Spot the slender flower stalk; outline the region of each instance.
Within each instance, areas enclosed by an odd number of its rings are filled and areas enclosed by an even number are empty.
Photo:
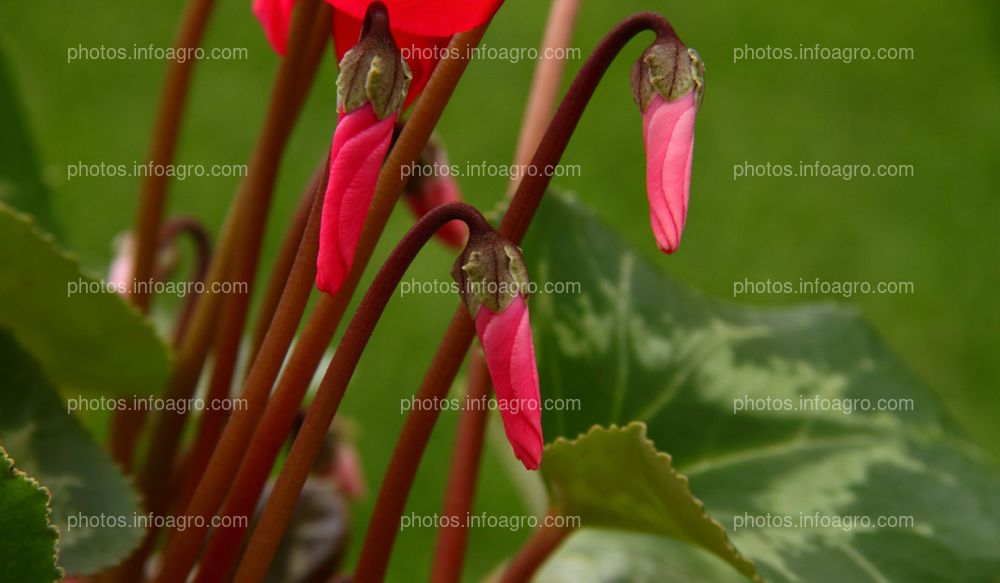
[[[465,203],[453,203],[438,207],[423,217],[403,238],[384,263],[352,319],[312,402],[291,451],[250,541],[234,580],[238,583],[257,583],[263,580],[293,511],[303,484],[319,453],[325,437],[360,357],[383,311],[408,267],[420,250],[439,228],[452,220],[462,220],[468,226],[472,238],[489,237],[493,230],[479,212]]]
[[[239,481],[235,476],[240,465],[263,466],[265,476],[275,461],[247,454],[247,446],[266,408],[275,410],[274,417],[280,417],[289,412],[293,421],[302,398],[351,298],[405,182],[401,169],[415,161],[429,138],[468,63],[468,56],[484,35],[487,24],[456,35],[448,50],[460,57],[441,62],[435,69],[403,131],[385,162],[377,183],[374,197],[356,253],[354,266],[337,295],[332,297],[322,294],[283,371],[281,380],[269,402],[268,396],[281,368],[302,314],[311,286],[315,281],[316,251],[300,246],[295,262],[305,261],[311,264],[312,281],[307,285],[292,277],[283,295],[273,323],[255,360],[241,395],[247,408],[233,412],[185,515],[214,517],[231,486],[234,492],[245,491],[252,508],[263,486]],[[197,558],[206,534],[206,529],[189,528],[171,535],[157,582],[170,583],[189,572]],[[242,537],[241,533],[233,542],[206,548],[204,565],[221,564],[210,557],[237,553]],[[276,440],[283,441],[292,425],[290,420],[286,429],[271,432]],[[218,529],[216,536],[224,535],[228,529]]]
[[[285,236],[278,251],[278,256],[270,272],[268,284],[260,305],[252,336],[249,364],[250,366],[258,353],[278,307],[281,296],[295,260],[306,226],[317,188],[325,183],[328,157],[326,155],[311,177],[293,217],[292,223]]]
[[[325,182],[322,174],[326,169],[325,159],[312,177],[303,193],[301,200],[283,239],[276,261],[270,273],[267,287],[259,308],[249,355],[251,364],[258,352],[275,313],[282,293],[289,278],[299,246],[304,235],[317,189]],[[174,481],[175,487],[180,494],[177,498],[177,508],[186,508],[204,472],[229,417],[229,411],[225,408],[207,408],[200,417],[196,437],[178,470],[178,477]],[[229,397],[229,386],[219,383],[211,386],[217,392],[206,395],[209,401]]]
[[[445,518],[440,527],[430,579],[432,583],[451,583],[460,581],[467,541],[467,530],[465,521],[460,519],[471,511],[475,493],[477,475],[481,458],[487,419],[486,407],[465,407],[460,417],[442,514]],[[473,350],[469,362],[468,383],[465,402],[475,403],[490,398],[490,379],[485,359],[481,351]]]
[[[514,162],[517,167],[522,167],[530,162],[531,157],[542,138],[555,106],[566,63],[565,59],[540,56],[535,69],[514,157]],[[543,37],[541,55],[556,52],[547,49],[562,49],[569,46],[579,7],[580,0],[553,0],[548,17],[545,31]],[[519,180],[512,179],[510,185],[511,194],[516,188]]]
[[[208,277],[209,282],[220,282],[229,279],[250,284],[256,270],[265,223],[280,159],[301,105],[296,98],[296,79],[292,78],[293,66],[285,62],[280,67],[265,127],[249,165],[250,172],[236,196],[231,213],[233,229],[226,229]],[[147,502],[153,511],[164,511],[167,481],[163,479],[175,458],[184,415],[163,415],[154,436],[149,458],[140,483],[147,496]],[[221,303],[223,307],[221,327],[217,332],[220,343],[216,351],[216,368],[221,368],[220,359],[235,361],[230,345],[237,346],[247,305],[250,298],[248,294],[234,294]],[[308,45],[307,32],[321,7],[319,2],[302,2],[301,27],[303,48]],[[167,397],[188,398],[194,388],[194,383],[178,383],[171,386]],[[204,351],[198,350],[198,370],[204,360]],[[233,328],[240,328],[234,335]],[[236,344],[230,342],[235,336]]]
[[[386,472],[365,538],[355,573],[355,581],[377,581],[383,579],[405,505],[419,463],[439,414],[429,408],[425,410],[414,410],[407,418]],[[583,112],[601,79],[613,60],[631,39],[643,31],[652,31],[661,39],[677,37],[672,28],[662,16],[651,13],[641,13],[624,20],[604,38],[584,64],[562,101],[531,161],[531,165],[538,169],[558,163]],[[464,306],[458,308],[417,394],[416,399],[439,400],[445,398],[475,333],[473,324]],[[521,241],[539,205],[551,178],[544,172],[530,172],[525,175],[514,196],[500,226],[500,234],[516,244]]]
[[[194,254],[194,262],[190,282],[203,282],[207,274],[211,260],[212,248],[210,236],[205,228],[198,220],[188,217],[176,217],[166,221],[161,231],[161,239],[167,246],[173,246],[176,240],[182,235],[186,235],[192,242]],[[196,305],[201,296],[197,292],[187,296],[176,319],[173,334],[173,346],[179,346],[185,335]]]
[[[546,525],[538,528],[521,550],[511,561],[498,583],[520,583],[531,580],[536,571],[574,530],[567,527]],[[553,517],[555,513],[550,512],[548,516]]]
[[[325,163],[320,181],[314,190],[305,229],[299,242],[297,253],[276,311],[248,378],[258,378],[257,371],[264,366],[278,368],[297,329],[315,280],[315,255],[318,249],[321,208],[327,173]],[[246,443],[237,441],[231,437],[247,423],[255,422],[253,408],[259,415],[269,387],[254,386],[247,383],[242,396],[248,407],[234,412],[230,418],[206,468],[206,472],[191,498],[191,502],[185,506],[185,514],[207,518],[214,515],[214,510],[203,510],[199,504],[204,494],[203,485],[225,461],[241,455]],[[202,538],[189,536],[196,529],[187,529],[180,532],[171,532],[156,581],[166,582],[184,580],[196,560]]]
[[[236,256],[230,276],[244,285],[245,291],[226,300],[216,337],[213,366],[208,387],[207,399],[223,400],[230,396],[232,385],[250,305],[251,295],[258,267],[270,200],[273,196],[278,162],[280,158],[279,152],[272,163],[257,164],[262,173],[257,203],[249,207],[254,212],[247,217],[239,252]],[[295,111],[300,110],[317,71],[320,56],[324,53],[328,40],[323,24],[329,20],[330,9],[324,2],[310,2],[313,9],[304,16],[311,27],[305,37],[305,47],[298,59],[290,62],[295,71],[290,84],[290,107]],[[201,434],[201,451],[193,450],[199,457],[192,459],[198,465],[191,468],[199,476],[220,433],[227,415],[224,408],[204,414],[205,432]],[[176,492],[183,493],[185,489],[177,489]],[[287,133],[282,139],[287,141]],[[189,489],[196,485],[196,480]]]
[[[249,165],[250,173],[239,189],[228,213],[206,281],[207,288],[230,277],[241,252],[242,237],[259,237],[262,231],[279,161],[302,103],[302,80],[296,77],[298,59],[305,59],[304,50],[313,45],[307,33],[313,28],[313,17],[322,8],[316,0],[302,3],[296,16],[294,53],[279,68],[264,128]],[[206,294],[196,306],[190,329],[177,353],[175,365],[165,391],[165,397],[175,401],[191,398],[216,330],[216,325],[224,302],[221,294]],[[139,479],[139,485],[146,498],[146,511],[162,516],[168,510],[172,491],[170,479],[186,416],[166,412],[157,419],[147,460]],[[117,571],[119,581],[134,582],[155,542],[156,530],[149,530],[143,544]],[[246,248],[248,254],[254,255],[254,261],[240,261],[240,267],[255,266],[257,252]]]
[[[174,60],[168,65],[166,78],[162,92],[149,157],[149,161],[165,167],[173,162],[196,59]],[[155,257],[166,203],[168,176],[164,173],[152,173],[144,179],[135,220],[135,247],[134,262],[130,271],[134,281],[145,281],[153,275]],[[119,412],[112,417],[110,450],[113,458],[119,465],[127,470],[132,466],[135,444],[144,424],[145,416]],[[199,46],[216,0],[190,0],[180,24],[175,43],[176,48],[193,49]],[[134,288],[130,294],[130,301],[143,312],[148,311],[151,299],[150,295]]]
[[[149,157],[150,162],[164,166],[171,164],[175,155],[181,125],[196,59],[170,61],[162,94]],[[137,210],[135,227],[136,239],[136,252],[132,273],[137,281],[144,281],[151,276],[166,199],[168,178],[165,173],[151,173],[143,180],[141,200]],[[192,50],[200,46],[207,23],[215,4],[215,0],[190,0],[185,9],[174,44],[175,48]],[[132,290],[131,301],[143,311],[149,310],[150,295],[139,290]]]
[[[229,279],[249,284],[254,278],[265,223],[279,162],[302,102],[296,99],[293,58],[305,55],[290,56],[280,67],[265,127],[249,165],[250,171],[236,196],[231,214],[237,225],[220,244],[208,281],[217,282]],[[235,363],[235,356],[250,294],[234,294],[222,302],[221,330],[215,333],[214,326],[206,326],[207,330],[194,329],[199,338],[196,363],[192,361],[192,375],[170,385],[167,398],[185,399],[190,397],[213,333],[221,342],[216,351],[216,368],[228,368],[228,362]],[[159,514],[166,510],[170,482],[168,478],[177,450],[185,416],[177,414],[163,414],[156,426],[148,459],[139,483],[147,498],[148,510]],[[303,50],[309,43],[307,32],[321,7],[318,1],[302,2],[301,27],[302,37],[299,41]],[[207,305],[210,301],[203,301],[198,306]],[[206,300],[217,295],[208,293]]]

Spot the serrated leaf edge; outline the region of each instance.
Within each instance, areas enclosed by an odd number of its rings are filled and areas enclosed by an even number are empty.
[[[545,446],[543,450],[543,471],[545,452],[559,446],[574,446],[592,435],[599,433],[609,434],[616,431],[627,433],[633,431],[638,431],[639,442],[647,447],[654,457],[666,461],[670,476],[680,481],[684,490],[704,518],[716,528],[724,546],[728,550],[748,568],[751,573],[740,573],[750,576],[753,581],[764,583],[763,579],[758,573],[755,561],[742,554],[730,540],[728,531],[708,513],[703,502],[692,493],[688,477],[677,470],[672,463],[672,457],[669,453],[658,450],[654,442],[647,437],[647,427],[645,423],[637,421],[632,421],[623,427],[613,423],[606,427],[595,423],[585,432],[572,439],[560,436]],[[562,510],[553,504],[553,510],[562,514]]]
[[[60,580],[65,576],[65,572],[59,565],[58,555],[59,543],[61,539],[61,533],[51,520],[52,509],[51,504],[52,497],[49,489],[41,484],[33,477],[18,468],[14,459],[3,446],[0,446],[0,464],[6,463],[5,460],[9,460],[9,470],[15,478],[23,478],[32,486],[37,490],[44,495],[46,499],[45,504],[46,511],[45,518],[47,525],[47,529],[54,534],[52,561],[58,575],[56,581]]]

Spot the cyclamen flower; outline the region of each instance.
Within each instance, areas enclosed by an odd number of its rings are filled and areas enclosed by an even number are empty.
[[[695,117],[701,102],[704,82],[704,67],[697,53],[675,38],[655,45],[646,51],[633,70],[633,89],[635,98],[643,114],[643,135],[647,156],[647,168],[646,177],[651,226],[659,249],[667,254],[677,251],[685,224],[688,209],[693,151]]]
[[[503,0],[383,0],[392,19],[391,32],[413,74],[413,79],[404,107],[408,106],[421,92],[438,61],[447,54],[446,48],[452,35],[472,29],[490,20]],[[358,40],[370,0],[327,0],[334,8],[332,31],[339,62]],[[284,56],[287,45],[287,37],[295,0],[254,0],[253,11],[264,27],[267,38],[276,52]]]
[[[539,382],[526,295],[522,291],[528,284],[527,273],[520,252],[514,245],[494,236],[470,241],[455,267],[453,274],[475,322],[477,333],[483,348],[506,434],[516,456],[528,470],[538,469],[541,460],[543,444]]]
[[[381,166],[392,139],[393,129],[408,88],[410,73],[390,35],[388,17],[383,4],[375,2],[371,5],[359,42],[343,59],[338,80],[338,108],[340,116],[331,147],[328,181],[323,203],[317,264],[317,285],[320,290],[332,295],[337,293],[350,272],[365,220],[370,207]]]
[[[403,192],[403,198],[412,214],[418,219],[437,206],[453,202],[462,202],[459,187],[453,175],[447,170],[451,167],[443,147],[432,137],[414,165],[414,169]],[[464,222],[455,220],[447,223],[436,232],[435,236],[446,245],[456,249],[462,249],[468,237],[468,229]],[[402,125],[397,125],[397,135],[401,130]]]

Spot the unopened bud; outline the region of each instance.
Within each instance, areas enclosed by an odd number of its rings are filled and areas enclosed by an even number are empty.
[[[373,2],[368,8],[358,43],[346,53],[340,63],[340,70],[337,82],[339,108],[347,114],[370,102],[379,120],[399,111],[405,101],[411,78],[411,72],[392,37],[389,26],[389,16],[385,5],[380,2]]]
[[[704,64],[696,50],[686,47],[676,36],[649,46],[635,64],[632,71],[633,97],[643,113],[657,94],[669,103],[694,91],[697,105],[700,109],[704,87]]]
[[[452,276],[459,285],[461,295],[474,319],[482,306],[484,306],[494,313],[500,313],[518,296],[527,296],[529,277],[520,249],[512,243],[501,237],[495,231],[484,234],[473,234],[465,248],[452,269]]]

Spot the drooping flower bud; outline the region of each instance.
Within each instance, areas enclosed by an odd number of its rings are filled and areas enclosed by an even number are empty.
[[[673,254],[678,248],[685,223],[688,207],[696,112],[700,108],[704,85],[704,66],[697,52],[683,45],[675,36],[657,43],[647,49],[633,67],[632,78],[633,96],[643,114],[643,134],[647,157],[647,191],[652,229],[660,251]]]
[[[396,118],[407,92],[409,71],[389,33],[388,17],[383,4],[376,2],[370,6],[361,39],[343,58],[338,79],[338,106],[340,118],[331,147],[328,182],[323,205],[317,269],[317,285],[320,290],[332,295],[339,290],[351,269],[355,253],[372,200],[380,169],[389,147]]]
[[[445,204],[462,201],[458,184],[451,172],[446,152],[437,140],[432,136],[414,165],[411,175],[403,192],[403,197],[409,209],[418,220],[435,207]],[[436,236],[445,244],[456,249],[462,249],[468,236],[468,229],[464,222],[457,220],[449,222],[436,232]],[[401,124],[396,125],[397,135],[401,130]]]
[[[477,333],[483,348],[507,437],[517,458],[530,470],[537,469],[541,459],[543,444],[539,382],[527,303],[528,274],[519,249],[493,232],[483,235],[472,235],[466,248],[454,266],[452,273],[459,285],[462,296],[475,322]]]

